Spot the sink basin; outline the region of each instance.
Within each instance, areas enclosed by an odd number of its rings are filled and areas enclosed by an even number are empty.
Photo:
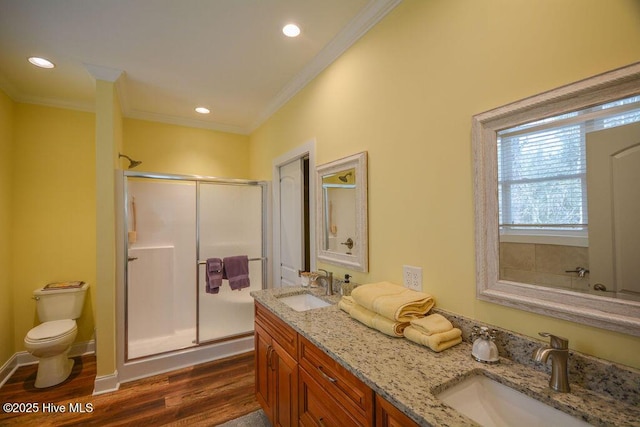
[[[590,424],[545,404],[509,387],[482,375],[475,375],[441,392],[436,396],[442,401],[483,426],[561,426],[565,427],[580,426],[589,426]]]
[[[295,310],[300,312],[318,308],[325,307],[331,305],[331,304],[313,295],[309,294],[300,294],[296,295],[279,298],[279,300],[288,306]]]

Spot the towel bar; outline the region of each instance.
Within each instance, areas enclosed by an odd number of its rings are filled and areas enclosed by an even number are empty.
[[[259,257],[257,258],[249,258],[248,261],[258,261],[267,260],[267,258],[265,257]],[[204,265],[206,264],[206,260],[204,261],[198,261],[197,264],[200,265]]]

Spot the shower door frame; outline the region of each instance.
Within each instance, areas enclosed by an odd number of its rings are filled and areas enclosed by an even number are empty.
[[[267,219],[265,204],[268,201],[267,196],[267,183],[263,181],[229,180],[224,180],[213,178],[196,180],[196,286],[196,346],[227,341],[247,336],[253,336],[253,331],[211,340],[200,341],[200,296],[199,287],[201,274],[199,266],[205,264],[205,260],[201,260],[200,247],[200,227],[201,223],[200,218],[201,213],[200,204],[201,199],[200,194],[202,182],[211,183],[219,185],[244,186],[261,186],[261,215],[261,254],[260,258],[262,269],[261,273],[262,277],[262,289],[265,289],[268,278],[268,259],[267,254],[268,246],[266,241]],[[249,262],[256,259],[250,258]]]
[[[119,349],[117,355],[119,372],[126,377],[119,380],[126,381],[128,376],[125,372],[127,365],[143,363],[149,360],[151,368],[147,375],[165,370],[163,363],[154,363],[154,359],[165,358],[175,355],[181,356],[187,353],[196,352],[204,347],[209,347],[251,337],[253,342],[253,331],[219,339],[199,341],[200,332],[199,317],[199,294],[198,290],[200,279],[200,189],[201,183],[208,183],[220,185],[243,186],[258,186],[261,190],[261,263],[262,289],[268,288],[269,267],[268,262],[268,231],[269,183],[264,181],[237,179],[228,179],[196,175],[187,175],[165,174],[123,170],[120,176],[121,182],[118,186],[122,191],[118,201],[122,215],[118,216],[120,249],[122,256],[118,257],[119,263],[124,266],[119,276],[122,283],[117,288],[119,292],[117,324]],[[196,259],[194,263],[196,270],[196,282],[193,287],[196,294],[195,320],[196,326],[196,336],[193,346],[161,352],[135,358],[129,358],[128,353],[128,254],[129,248],[127,234],[127,219],[130,215],[129,204],[128,178],[142,178],[158,180],[185,182],[194,182],[196,187],[195,226]],[[133,369],[131,380],[145,375],[145,370]],[[199,357],[193,356],[187,359],[197,362]],[[227,351],[234,352],[235,346],[231,345]],[[204,360],[211,360],[211,354],[207,354]],[[186,360],[183,356],[182,361]]]

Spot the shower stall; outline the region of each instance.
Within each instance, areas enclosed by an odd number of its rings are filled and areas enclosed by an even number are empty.
[[[142,172],[122,171],[121,199],[123,216],[121,222],[122,284],[118,286],[118,371],[121,382],[140,377],[253,349],[253,301],[249,291],[266,287],[268,272],[266,230],[267,182],[219,179],[202,177],[152,174]],[[247,255],[250,286],[233,291],[225,279],[217,294],[207,292],[205,266],[208,258],[222,258]]]

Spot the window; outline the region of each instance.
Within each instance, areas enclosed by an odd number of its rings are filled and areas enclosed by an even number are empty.
[[[498,213],[501,234],[552,235],[562,234],[586,236],[588,223],[586,174],[587,170],[586,133],[640,121],[640,95],[602,105],[533,122],[507,129],[498,132]]]

